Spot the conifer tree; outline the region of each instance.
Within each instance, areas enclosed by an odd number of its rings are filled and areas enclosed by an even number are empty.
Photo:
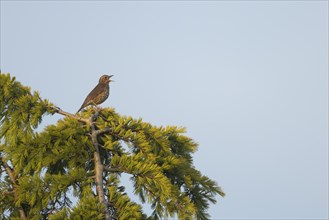
[[[112,108],[89,108],[85,111],[76,115],[65,112],[47,100],[41,98],[38,92],[32,92],[29,87],[24,86],[8,74],[0,74],[0,219],[121,219],[161,219],[166,218],[193,219],[209,219],[207,209],[210,203],[216,203],[216,195],[225,196],[223,192],[216,182],[201,174],[193,165],[192,155],[197,149],[197,144],[190,138],[184,135],[186,129],[173,126],[159,127],[129,116],[121,116]],[[55,124],[48,126],[39,132],[35,130],[41,122],[44,115],[60,114],[65,116]],[[139,204],[127,195],[125,187],[120,180],[121,174],[128,174],[132,183],[134,192],[140,199]],[[149,203],[154,211],[147,215],[142,209],[142,203]],[[72,203],[72,192],[77,199],[76,203]]]

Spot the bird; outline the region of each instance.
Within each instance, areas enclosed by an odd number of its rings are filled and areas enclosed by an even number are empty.
[[[113,75],[104,75],[99,78],[99,81],[95,88],[90,92],[77,112],[77,113],[83,109],[84,108],[90,105],[97,105],[103,103],[109,96],[110,90],[109,83],[112,82],[111,77],[113,77]]]

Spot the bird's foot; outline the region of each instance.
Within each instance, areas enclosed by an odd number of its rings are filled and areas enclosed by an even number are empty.
[[[103,109],[101,107],[97,106],[96,107],[96,112],[101,112]]]

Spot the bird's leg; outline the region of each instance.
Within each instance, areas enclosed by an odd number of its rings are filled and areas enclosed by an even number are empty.
[[[91,104],[96,110],[96,112],[100,112],[102,109],[102,108],[98,106],[95,102],[92,102]]]
[[[98,106],[96,106],[96,108],[97,112],[101,112],[102,108]]]

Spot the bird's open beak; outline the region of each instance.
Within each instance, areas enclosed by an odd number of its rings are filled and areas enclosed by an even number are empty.
[[[113,82],[115,81],[110,79],[110,78],[114,76],[115,75],[110,75],[109,77],[109,82]]]

